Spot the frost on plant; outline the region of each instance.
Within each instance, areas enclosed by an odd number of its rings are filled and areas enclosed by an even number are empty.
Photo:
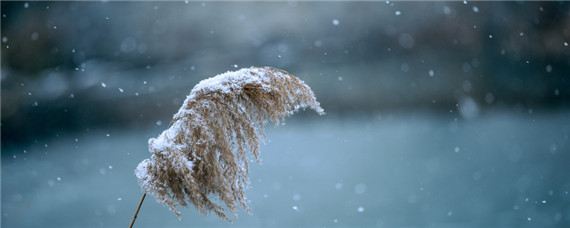
[[[214,213],[229,222],[226,211],[231,211],[235,217],[238,206],[250,211],[246,204],[245,190],[248,184],[248,165],[246,155],[249,151],[259,162],[259,144],[263,137],[263,122],[269,119],[276,125],[299,109],[308,107],[323,115],[324,111],[316,100],[313,91],[301,80],[282,70],[269,67],[252,67],[233,72],[227,72],[202,81],[194,87],[179,110],[174,116],[169,128],[162,132],[159,136],[148,140],[151,158],[143,160],[136,169],[135,173],[144,192],[153,195],[157,201],[167,206],[180,217],[177,207],[192,204],[203,214]]]

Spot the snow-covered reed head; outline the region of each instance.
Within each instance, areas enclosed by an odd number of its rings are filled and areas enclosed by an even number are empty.
[[[143,160],[136,169],[135,173],[144,192],[153,195],[157,201],[167,206],[180,217],[176,207],[192,204],[203,214],[214,213],[225,220],[229,220],[225,213],[228,209],[236,216],[237,207],[241,207],[249,211],[246,202],[245,191],[248,184],[248,165],[246,155],[249,151],[258,162],[259,144],[263,137],[263,122],[269,119],[276,125],[299,109],[309,107],[321,115],[325,113],[317,101],[312,90],[301,80],[282,70],[269,67],[252,67],[222,74],[203,80],[194,87],[179,110],[174,116],[170,126],[157,137],[149,139],[149,150],[152,155],[150,159]]]

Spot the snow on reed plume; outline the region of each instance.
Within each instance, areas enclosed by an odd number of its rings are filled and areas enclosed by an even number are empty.
[[[298,110],[308,107],[323,115],[324,111],[316,100],[313,92],[305,83],[294,76],[282,70],[269,67],[252,67],[233,72],[227,72],[202,81],[194,87],[179,110],[174,116],[169,128],[162,132],[158,137],[149,139],[149,149],[152,158],[143,160],[136,169],[135,173],[144,192],[153,195],[157,201],[167,206],[180,217],[177,207],[193,204],[201,214],[214,213],[225,220],[230,221],[226,215],[228,209],[235,217],[237,208],[242,207],[249,212],[246,202],[245,191],[248,185],[248,164],[246,155],[249,151],[259,163],[259,142],[264,139],[263,122],[269,119],[276,125]]]

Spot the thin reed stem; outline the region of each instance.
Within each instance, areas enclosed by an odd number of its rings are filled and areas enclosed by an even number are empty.
[[[137,208],[135,213],[129,226],[129,228],[132,228],[135,221],[137,217],[139,211],[146,196],[146,193],[144,193]]]

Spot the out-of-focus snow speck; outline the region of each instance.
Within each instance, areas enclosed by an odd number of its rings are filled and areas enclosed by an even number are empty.
[[[479,8],[477,6],[473,6],[472,10],[474,11],[472,12],[478,13],[479,12]]]
[[[468,2],[464,0],[463,3],[463,4],[467,4]]]
[[[120,201],[123,199],[120,197],[118,197],[117,200]]]
[[[401,11],[395,11],[395,15],[397,16],[401,15]]]
[[[522,37],[524,34],[524,32],[520,32],[519,35]]]
[[[366,188],[367,188],[366,184],[360,183],[361,184],[357,184],[354,189],[355,193],[358,194],[362,194],[366,192]]]
[[[338,219],[333,219],[333,223],[338,223]]]
[[[27,1],[24,5],[24,8],[29,8],[29,3]]]
[[[529,221],[533,220],[529,217],[527,217],[527,220]]]
[[[336,26],[339,25],[340,22],[338,21],[340,20],[334,19],[332,20],[332,24]]]
[[[552,66],[551,65],[547,65],[545,69],[547,73],[548,71],[548,73],[552,72]]]
[[[338,79],[340,81],[344,80],[343,79],[343,77],[339,76]]]
[[[301,198],[300,194],[294,194],[293,197],[294,202],[295,201],[299,201]]]
[[[343,187],[342,183],[337,183],[336,185],[335,183],[335,188],[338,190],[342,189],[342,185]]]
[[[429,72],[428,73],[430,77],[433,77],[435,73],[434,70],[429,70]]]
[[[238,68],[238,65],[236,64],[233,65],[234,68]]]
[[[56,181],[61,181],[63,179],[60,177],[55,178],[58,180]]]
[[[545,204],[548,202],[546,200],[542,200],[542,203]]]
[[[102,87],[106,88],[107,85],[106,84],[102,82],[101,85]]]
[[[110,165],[109,164],[108,169],[113,169],[113,167],[114,166]]]
[[[121,88],[119,88],[119,91],[122,93],[125,91]]]
[[[315,46],[317,47],[321,47],[322,45],[322,41],[318,40],[317,39],[314,43]]]
[[[568,42],[563,42],[564,47],[565,46],[568,46]]]
[[[110,137],[110,134],[108,133],[105,135],[108,137]]]
[[[451,8],[447,7],[449,6],[444,6],[443,10],[444,14],[449,15],[451,14]]]
[[[157,127],[158,126],[161,126],[162,124],[162,120],[161,122],[160,120],[156,122]]]
[[[466,119],[472,119],[478,116],[479,114],[479,107],[475,101],[470,97],[466,97],[462,98],[458,107],[461,115]]]
[[[455,147],[454,150],[454,152],[458,153],[460,150],[460,148],[459,147]]]
[[[357,211],[361,213],[364,212],[364,208],[361,206],[362,207],[358,207],[357,210]]]
[[[451,211],[450,211],[446,214],[449,216],[450,216],[454,213]]]
[[[494,37],[490,34],[489,37],[491,39]]]
[[[292,209],[296,211],[300,211],[299,210],[297,206],[292,206]]]
[[[556,90],[555,88],[554,93],[557,97],[558,96],[560,92],[557,88]]]

